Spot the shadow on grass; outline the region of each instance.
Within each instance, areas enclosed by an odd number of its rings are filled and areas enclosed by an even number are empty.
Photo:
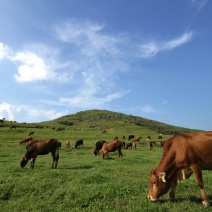
[[[77,166],[75,167],[59,167],[56,169],[68,169],[73,170],[86,169],[91,169],[95,167],[93,166]]]
[[[154,203],[160,203],[162,204],[168,201],[170,202],[177,203],[188,200],[192,203],[194,203],[198,205],[202,204],[202,199],[201,197],[191,196],[187,198],[180,197],[175,199],[175,201],[171,201],[167,199],[168,200],[163,199],[165,200],[158,200]],[[208,195],[208,199],[210,204],[209,207],[212,207],[211,201],[212,199],[212,195]]]

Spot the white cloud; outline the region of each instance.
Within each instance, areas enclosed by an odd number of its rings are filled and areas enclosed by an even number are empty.
[[[22,122],[34,122],[37,118],[40,122],[41,120],[45,121],[48,120],[52,120],[65,115],[68,114],[68,111],[62,111],[58,112],[54,110],[50,110],[38,109],[34,108],[24,105],[19,106],[17,105],[12,105],[6,102],[2,102],[4,103],[0,104],[0,117],[1,119],[4,118],[7,120]]]
[[[27,82],[40,80],[44,80],[48,79],[50,72],[50,76],[51,78],[50,68],[41,57],[32,52],[18,52],[13,58],[12,60],[21,63],[21,64],[18,69],[18,74],[15,74],[14,76],[17,82]]]
[[[11,53],[11,51],[8,46],[4,44],[1,42],[0,43],[0,59],[4,59],[8,57]]]
[[[141,110],[143,113],[155,113],[156,112],[154,108],[150,105],[146,105],[142,107]]]
[[[106,54],[115,55],[120,54],[120,50],[117,45],[120,41],[120,37],[119,39],[114,37],[114,36],[107,35],[103,33],[104,26],[96,23],[92,23],[88,21],[83,22],[75,21],[70,21],[57,26],[55,26],[55,29],[56,37],[62,41],[65,42],[76,45],[79,49],[81,54],[82,54],[89,57],[99,54],[103,56]]]
[[[147,43],[142,44],[138,46],[138,56],[142,58],[147,58],[155,56],[157,54],[162,51],[168,51],[173,49],[190,41],[193,34],[192,32],[190,32],[183,34],[181,37],[174,39],[170,41],[164,42],[161,43],[152,41]]]
[[[209,0],[188,0],[190,1],[192,6],[196,7],[198,12],[204,7],[205,7]]]
[[[109,94],[105,96],[100,97],[96,97],[93,95],[78,95],[74,97],[70,98],[59,98],[58,100],[60,103],[70,107],[87,108],[100,108],[106,106],[106,104],[111,102],[112,101],[122,97],[128,93],[130,91],[126,91],[124,92],[118,92]],[[57,101],[56,104],[58,104]]]

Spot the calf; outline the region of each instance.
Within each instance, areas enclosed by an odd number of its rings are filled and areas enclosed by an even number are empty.
[[[75,146],[75,148],[78,148],[78,145],[80,147],[84,147],[83,139],[79,139],[81,140],[77,140]]]
[[[56,139],[51,138],[53,139],[39,140],[30,140],[30,142],[28,144],[27,151],[26,149],[25,155],[22,156],[20,162],[20,166],[23,168],[28,162],[31,158],[31,163],[30,168],[34,169],[34,164],[36,159],[38,155],[45,155],[51,152],[53,160],[52,167],[53,168],[57,168],[57,166],[59,158],[59,141]]]
[[[114,141],[106,142],[103,144],[101,154],[103,159],[105,159],[105,155],[107,160],[108,159],[109,153],[110,152],[114,152],[114,151],[118,150],[118,153],[119,157],[122,157],[122,152],[121,150],[123,146],[122,142],[115,140]]]

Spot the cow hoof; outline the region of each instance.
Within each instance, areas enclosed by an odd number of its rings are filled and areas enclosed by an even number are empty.
[[[210,203],[208,201],[204,200],[205,201],[202,201],[203,206],[206,207],[210,206]]]

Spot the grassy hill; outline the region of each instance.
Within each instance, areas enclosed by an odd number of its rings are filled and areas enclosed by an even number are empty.
[[[160,133],[170,135],[175,133],[179,134],[184,133],[189,133],[198,130],[174,126],[159,122],[140,117],[136,116],[128,115],[121,113],[104,110],[89,110],[85,111],[79,112],[78,113],[70,115],[64,116],[55,120],[56,121],[60,124],[68,126],[73,126],[73,128],[82,128],[80,129],[87,128],[91,128],[99,130],[109,128],[113,128],[134,129],[135,127],[136,131],[138,128],[142,131],[150,130],[156,133],[156,134]]]

